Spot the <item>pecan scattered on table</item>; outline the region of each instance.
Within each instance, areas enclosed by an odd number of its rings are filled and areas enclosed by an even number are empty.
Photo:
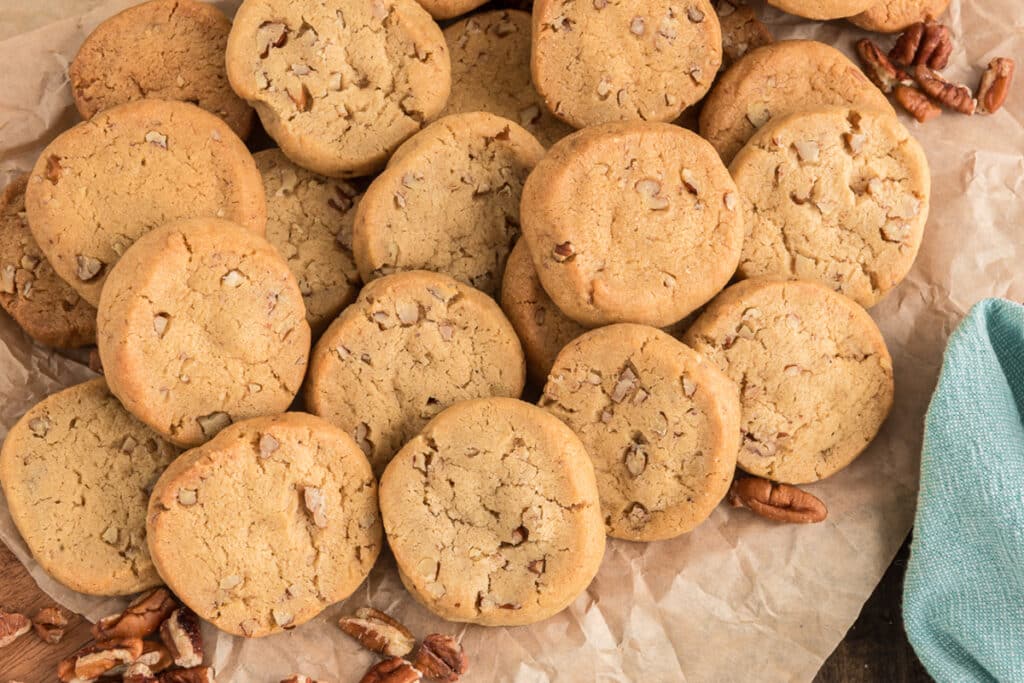
[[[946,67],[953,49],[950,31],[946,26],[930,20],[911,25],[900,35],[889,55],[894,62],[906,66],[924,65],[935,70],[940,70]]]
[[[394,657],[382,661],[370,668],[359,683],[414,683],[422,679],[422,673],[405,659]]]
[[[339,622],[340,629],[358,641],[367,649],[387,657],[403,657],[411,652],[415,643],[415,637],[405,626],[388,615],[376,609],[364,607],[357,610],[355,615],[342,618]]]
[[[47,607],[39,610],[33,618],[33,626],[40,639],[49,644],[55,644],[60,642],[64,635],[65,630],[69,623],[68,618],[59,607]]]
[[[111,640],[117,638],[143,638],[155,632],[179,605],[166,588],[160,587],[142,594],[133,601],[123,613],[102,618],[92,628],[93,637],[98,641]]]
[[[468,660],[461,645],[454,637],[442,634],[431,634],[426,637],[421,644],[414,661],[414,666],[422,672],[424,677],[433,680],[449,682],[457,681],[468,669]]]
[[[735,507],[746,507],[760,516],[777,521],[791,523],[815,523],[823,521],[827,516],[827,508],[820,499],[794,486],[774,482],[758,477],[741,477],[734,481],[728,495],[729,503]]]
[[[1008,58],[994,58],[989,64],[981,79],[977,94],[978,108],[978,113],[990,114],[1000,109],[1006,100],[1015,70],[1015,61]]]
[[[977,103],[969,87],[964,85],[951,83],[925,65],[918,65],[914,71],[914,76],[922,91],[932,99],[948,108],[967,115],[973,115],[976,109]]]

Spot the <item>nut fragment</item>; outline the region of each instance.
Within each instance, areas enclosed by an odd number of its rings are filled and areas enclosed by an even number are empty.
[[[575,251],[571,242],[564,242],[555,246],[553,250],[553,259],[559,262],[565,262],[571,259],[575,256]]]
[[[268,433],[264,433],[261,437],[259,442],[260,456],[264,458],[268,457],[279,449],[280,443],[275,437]]]
[[[47,159],[45,172],[45,176],[51,183],[55,184],[59,181],[63,169],[60,162],[60,158],[55,155],[50,155]]]
[[[914,71],[914,76],[922,91],[933,99],[946,107],[967,115],[973,115],[976,109],[977,104],[970,89],[964,85],[951,83],[924,65],[918,65]]]
[[[634,502],[625,510],[625,516],[630,525],[637,528],[644,526],[649,521],[650,515],[646,508],[638,502]]]
[[[97,641],[105,641],[129,638],[143,638],[155,632],[163,621],[178,607],[178,603],[166,588],[160,587],[142,594],[132,601],[123,613],[102,618],[92,627],[92,634]]]
[[[153,144],[164,149],[168,148],[168,137],[156,131],[150,131],[145,134],[144,138],[146,142]]]
[[[71,656],[60,662],[58,666],[58,678],[65,683],[75,683],[96,679],[117,667],[134,663],[143,652],[143,641],[137,637],[100,642],[84,647]]]
[[[22,614],[0,610],[0,647],[5,647],[9,645],[26,633],[32,628],[32,622]]]
[[[795,148],[798,156],[801,160],[813,163],[819,161],[819,146],[817,142],[813,141],[806,141],[802,140],[794,143]]]
[[[414,666],[421,671],[424,677],[433,680],[451,682],[456,681],[468,671],[468,659],[461,644],[452,636],[441,634],[431,634],[424,639],[417,652],[414,662]]]
[[[162,642],[143,640],[143,653],[137,658],[136,663],[146,665],[153,673],[158,673],[170,667],[174,664],[173,659],[167,647]]]
[[[645,29],[645,23],[642,17],[637,16],[632,19],[629,29],[631,33],[637,36],[643,36]]]
[[[777,521],[791,523],[815,523],[823,521],[827,516],[827,508],[821,500],[811,494],[791,485],[777,483],[758,477],[745,477],[736,479],[733,483],[728,496],[730,504],[736,507],[747,507],[760,516]]]
[[[264,58],[268,57],[271,47],[281,47],[286,43],[288,35],[287,27],[284,23],[274,22],[266,22],[260,26],[257,32],[257,40],[260,47],[259,57]]]
[[[316,487],[305,487],[303,491],[303,498],[305,506],[311,515],[315,525],[320,528],[326,528],[328,524],[326,509],[327,505],[325,496],[321,489]]]
[[[915,23],[907,28],[899,37],[889,55],[894,62],[907,66],[925,65],[936,70],[941,70],[947,66],[952,49],[952,41],[949,29],[945,26],[933,21]]]
[[[196,419],[204,435],[211,438],[232,423],[231,417],[225,412],[218,411],[204,416],[199,416]]]
[[[338,622],[341,630],[358,641],[366,649],[387,657],[403,657],[411,652],[415,643],[415,637],[405,626],[385,613],[372,608],[365,607],[357,610],[353,616],[344,617]]]
[[[287,93],[295,105],[297,110],[301,112],[309,112],[312,106],[312,96],[308,87],[305,83],[301,83],[298,88],[292,87],[286,88]]]
[[[143,663],[137,662],[127,667],[122,677],[123,683],[158,683],[158,679],[150,667]]]
[[[37,437],[41,438],[46,436],[51,426],[49,418],[45,417],[37,417],[30,420],[28,425],[30,430]]]
[[[383,660],[369,669],[359,683],[414,683],[423,679],[422,673],[409,662],[403,659],[395,657]]]
[[[104,267],[104,263],[98,259],[85,255],[76,255],[76,262],[77,267],[76,272],[77,277],[84,282],[92,280],[100,274]]]
[[[689,20],[693,23],[700,23],[704,21],[705,15],[703,11],[696,7],[690,6],[692,7],[687,8],[687,16]]]
[[[68,618],[59,607],[47,607],[39,610],[32,619],[32,624],[39,638],[45,642],[51,644],[59,643],[62,639],[69,622]]]
[[[631,368],[627,367],[620,373],[619,378],[612,391],[610,398],[615,403],[621,403],[624,399],[635,386],[638,378]]]
[[[0,271],[0,292],[8,294],[12,294],[16,293],[16,283],[15,278],[17,269],[14,265],[6,264]]]
[[[153,323],[154,331],[158,337],[162,338],[166,331],[169,321],[169,316],[165,313],[160,313],[154,316]]]
[[[645,450],[642,444],[632,443],[626,450],[624,461],[627,470],[632,477],[638,477],[645,471],[648,458]]]
[[[872,82],[885,93],[890,93],[900,85],[909,85],[911,81],[910,76],[902,69],[894,65],[877,44],[869,39],[865,38],[857,41],[856,49],[859,56],[866,69],[866,73]]]
[[[197,501],[197,491],[192,489],[180,489],[177,495],[178,503],[184,506],[188,506],[195,505]]]
[[[1002,57],[991,60],[981,79],[977,93],[978,106],[977,111],[982,114],[992,114],[1003,106],[1008,94],[1015,70],[1015,62],[1011,59]]]
[[[941,108],[930,101],[927,96],[915,88],[901,85],[896,87],[894,94],[898,103],[920,123],[933,119],[941,114]]]
[[[214,670],[210,667],[199,666],[187,669],[180,669],[168,671],[161,674],[159,678],[159,683],[215,683]]]
[[[185,668],[199,666],[203,660],[203,646],[198,617],[190,609],[183,607],[174,611],[166,621],[160,626],[160,637],[170,653],[175,665]]]
[[[302,674],[293,674],[287,678],[280,681],[280,683],[321,683],[321,682],[311,678]]]

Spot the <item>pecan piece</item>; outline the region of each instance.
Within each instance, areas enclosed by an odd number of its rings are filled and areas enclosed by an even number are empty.
[[[743,477],[735,480],[730,489],[728,497],[730,504],[735,507],[746,507],[761,516],[777,521],[791,523],[815,523],[823,521],[827,516],[827,508],[821,500],[811,494],[791,485],[777,483],[758,477]]]
[[[1007,97],[1015,69],[1015,63],[1013,59],[999,57],[992,60],[989,64],[981,79],[977,94],[978,108],[978,113],[991,114],[1001,108]]]
[[[925,65],[936,70],[941,70],[947,66],[952,50],[952,41],[949,29],[943,25],[930,20],[926,22],[919,22],[908,27],[899,37],[889,55],[894,62],[907,66]]]
[[[286,679],[282,679],[279,683],[321,683],[321,682],[304,675],[300,674],[293,674]]]
[[[457,681],[459,677],[468,671],[468,660],[460,643],[453,637],[442,634],[431,634],[425,638],[420,646],[414,661],[414,667],[420,670],[424,677],[433,680],[450,682]]]
[[[175,664],[171,653],[163,643],[156,641],[143,641],[143,652],[135,662],[146,666],[154,673],[159,673]]]
[[[900,85],[895,89],[894,94],[898,103],[920,123],[933,119],[941,114],[941,108],[930,101],[927,96],[914,87]]]
[[[200,666],[186,669],[177,669],[161,673],[158,679],[159,683],[215,683],[214,670],[210,667]]]
[[[59,607],[47,607],[39,610],[33,618],[33,626],[40,639],[49,644],[55,644],[60,642],[64,635],[65,630],[69,622],[67,618]]]
[[[26,633],[32,628],[32,622],[22,614],[0,610],[0,647],[5,647],[9,645]]]
[[[163,621],[167,619],[174,610],[178,608],[178,604],[166,588],[159,587],[137,597],[122,614],[102,618],[93,627],[92,632],[97,641],[111,640],[121,638],[143,638],[155,632]]]
[[[885,93],[890,93],[899,85],[907,85],[911,83],[911,78],[904,70],[894,65],[877,44],[869,39],[865,38],[857,41],[856,46],[857,53],[865,67],[867,74],[871,81]]]
[[[722,68],[726,68],[752,50],[774,42],[774,38],[766,25],[761,22],[752,8],[748,6],[735,4],[729,0],[722,0],[718,5],[717,11],[720,19],[723,48],[723,61]]]
[[[58,678],[64,683],[95,679],[120,666],[126,666],[135,662],[144,650],[142,640],[137,638],[128,638],[95,643],[79,650],[58,664]]]
[[[933,99],[946,107],[967,115],[973,115],[976,109],[977,103],[970,89],[966,86],[949,82],[924,65],[919,65],[915,68],[914,76],[923,92]]]
[[[415,637],[406,627],[386,614],[373,608],[359,608],[354,616],[344,617],[339,622],[340,629],[358,641],[367,649],[387,657],[403,657],[411,652],[415,643]]]
[[[414,683],[422,679],[422,673],[405,659],[395,657],[383,660],[369,669],[359,683]]]
[[[124,683],[158,683],[158,679],[147,665],[137,662],[130,665],[125,671],[122,679]]]
[[[160,627],[160,637],[173,659],[174,664],[185,668],[199,666],[203,660],[203,646],[198,617],[188,607],[182,607],[174,611],[170,616]]]

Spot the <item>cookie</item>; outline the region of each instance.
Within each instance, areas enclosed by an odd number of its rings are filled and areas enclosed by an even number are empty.
[[[12,518],[34,557],[46,572],[72,590],[93,595],[128,595],[162,583],[150,558],[145,539],[145,519],[150,487],[179,451],[129,414],[109,391],[103,379],[96,379],[53,394],[32,408],[11,428],[0,452],[0,479]]]
[[[285,0],[244,0],[236,15],[226,50],[227,74],[235,91],[254,106],[267,132],[289,158],[307,169],[333,177],[363,176],[381,168],[395,148],[443,110],[451,86],[449,55],[441,30],[416,0],[336,0],[314,3]]]
[[[848,21],[861,28],[870,31],[888,33],[893,33],[903,31],[911,25],[929,18],[937,18],[945,12],[950,4],[950,0],[883,0],[859,14],[848,17]]]
[[[266,219],[265,200],[259,173],[245,145],[221,119],[191,104],[156,100],[140,100],[109,109],[59,135],[42,153],[32,172],[26,194],[26,211],[32,234],[56,272],[91,305],[98,304],[102,287],[111,268],[134,241],[153,228],[173,221],[202,216],[219,216],[238,223],[258,234],[264,234]],[[188,201],[183,201],[182,188],[187,187]]]
[[[153,560],[169,588],[199,616],[230,634],[259,637],[297,627],[355,591],[372,569],[382,547],[382,528],[378,511],[377,483],[362,452],[347,434],[318,418],[301,412],[251,419],[228,427],[211,441],[182,455],[170,466],[154,487],[147,518],[148,541]]]
[[[244,228],[221,219],[201,218],[166,225],[143,236],[128,250],[111,273],[98,310],[98,351],[109,387],[133,414],[173,443],[191,448],[204,442],[234,421],[284,411],[292,402],[303,380],[310,344],[310,332],[297,283],[287,264],[270,243]]]
[[[809,19],[822,20],[838,19],[853,16],[867,9],[878,0],[768,0],[768,4],[791,14]]]
[[[345,181],[324,177],[295,165],[278,148],[255,153],[254,158],[263,178],[268,214],[266,237],[287,261],[297,280],[305,304],[307,320],[315,336],[321,333],[356,296],[359,285],[359,277],[352,252],[352,234],[354,219],[354,207],[359,198],[357,189]]]
[[[737,459],[739,467],[752,474],[787,484],[809,483],[829,476],[849,465],[875,437],[892,406],[894,389],[892,362],[879,329],[864,309],[849,299],[816,282],[751,279],[732,286],[715,299],[684,335],[683,340],[740,385],[742,417],[742,442]]]
[[[434,18],[440,20],[453,18],[471,11],[484,4],[487,0],[418,0],[419,4]]]
[[[581,441],[566,425],[537,407],[513,399],[491,398],[461,402],[440,414],[395,456],[381,479],[381,511],[388,542],[394,554],[404,585],[420,603],[446,620],[494,626],[510,626],[536,623],[564,609],[586,588],[596,574],[604,552],[605,537],[593,467]]]
[[[224,119],[239,137],[245,138],[251,130],[253,110],[233,92],[228,81],[223,57],[231,25],[230,20],[214,5],[194,0],[152,0],[129,8],[103,22],[86,38],[69,68],[69,78],[76,107],[83,118],[88,119],[99,112],[121,104],[145,98],[190,102]]]
[[[580,131],[556,143],[530,176],[524,188],[521,209],[523,235],[543,287],[561,311],[584,326],[591,327],[617,322],[637,322],[661,328],[676,322],[706,302],[728,282],[738,263],[743,235],[742,216],[735,184],[713,148],[696,134],[672,124],[627,122],[601,125]]]
[[[611,3],[607,1],[536,0],[533,8],[532,53],[531,66],[533,81],[549,110],[564,121],[578,128],[615,121],[673,121],[689,106],[701,100],[709,89],[722,62],[722,37],[718,18],[709,0],[691,0],[682,5],[663,0],[640,3]]]
[[[723,42],[723,67],[728,68],[751,50],[774,42],[774,38],[767,26],[759,20],[755,11],[747,5],[739,4],[740,0],[720,0],[715,4],[721,27]]]
[[[772,118],[819,105],[833,105],[875,109],[895,114],[884,94],[870,82],[863,72],[838,50],[819,42],[806,40],[785,40],[761,47],[748,53],[720,76],[704,103],[700,118],[700,132],[718,151],[727,165],[755,131]]]
[[[516,121],[533,135],[546,147],[573,131],[571,127],[554,117],[546,108],[542,99],[533,86],[530,73],[531,18],[529,13],[516,10],[497,10],[478,14],[455,23],[445,29],[444,34],[451,57],[452,73],[452,89],[444,114],[485,111]]]
[[[27,173],[15,179],[6,187],[0,199],[0,305],[28,335],[43,345],[61,348],[75,348],[95,343],[96,309],[88,304],[55,273],[36,243],[28,226],[25,209],[25,195],[28,179]]]
[[[352,434],[379,474],[392,456],[434,416],[457,401],[488,396],[520,396],[525,382],[524,360],[518,338],[496,303],[485,295],[446,276],[421,270],[376,279],[364,288],[354,304],[348,307],[323,335],[312,352],[309,375],[304,393],[308,409]]]
[[[726,494],[733,477],[740,440],[740,410],[738,388],[734,382],[690,348],[660,330],[642,325],[616,324],[590,331],[572,342],[559,353],[538,404],[570,427],[580,438],[593,461],[607,533],[613,537],[636,541],[664,540],[689,531],[706,519]]]
[[[544,154],[544,149],[534,137],[516,123],[483,111],[449,116],[435,122],[398,149],[385,170],[370,185],[357,208],[354,229],[354,254],[363,282],[394,272],[421,269],[444,273],[494,296],[500,286],[507,256],[520,233],[519,204],[525,178]]]
[[[822,107],[774,118],[755,133],[733,161],[730,169],[740,191],[746,234],[737,275],[744,277],[773,276],[817,280],[869,308],[907,276],[919,249],[929,209],[930,183],[929,167],[923,149],[896,118],[885,113],[839,107]]]

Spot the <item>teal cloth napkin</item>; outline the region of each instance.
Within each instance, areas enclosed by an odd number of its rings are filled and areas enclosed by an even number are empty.
[[[920,488],[914,533],[904,591],[904,618],[909,640],[927,669],[937,681],[1024,681],[1024,392],[1024,307],[1006,300],[988,299],[977,304],[950,338],[937,388],[926,415]]]

